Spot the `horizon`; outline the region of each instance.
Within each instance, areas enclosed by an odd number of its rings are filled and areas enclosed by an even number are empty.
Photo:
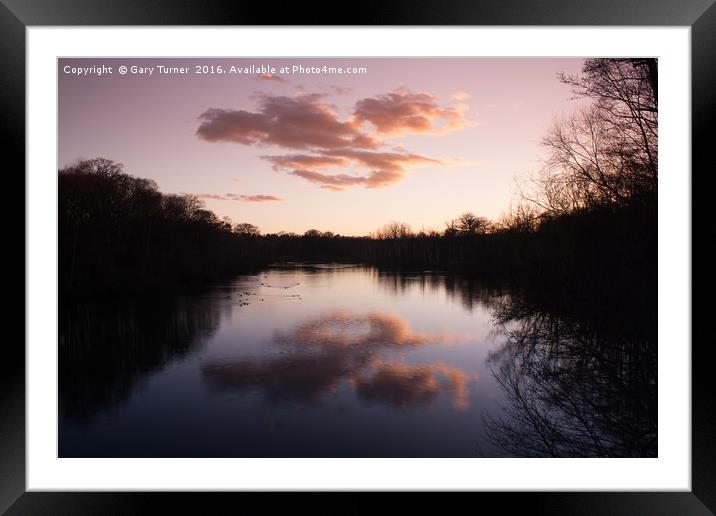
[[[399,58],[253,59],[90,59],[59,59],[59,169],[81,158],[103,157],[123,164],[125,173],[154,180],[163,194],[196,194],[216,216],[257,225],[264,234],[284,232],[302,234],[310,228],[347,236],[367,236],[390,221],[406,222],[414,232],[445,229],[445,222],[469,211],[496,221],[515,199],[514,180],[536,171],[543,156],[538,142],[553,121],[580,106],[556,74],[579,74],[584,59]],[[170,69],[197,65],[210,67],[262,67],[247,72],[189,75]],[[317,67],[363,67],[366,73],[338,74],[290,71],[296,66]],[[83,73],[83,69],[139,65],[142,69],[124,75]],[[168,72],[156,72],[161,64]]]

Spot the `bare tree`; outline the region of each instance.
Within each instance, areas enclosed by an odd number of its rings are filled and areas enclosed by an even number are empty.
[[[78,160],[61,170],[60,173],[71,173],[92,174],[111,178],[115,178],[119,176],[123,173],[123,164],[104,158],[95,158],[87,160]]]
[[[234,227],[233,232],[239,235],[251,237],[260,236],[260,229],[256,225],[248,223],[237,223]]]
[[[394,221],[386,224],[376,232],[376,237],[379,239],[399,239],[408,237],[412,235],[412,230],[408,224]]]
[[[501,217],[497,224],[498,230],[517,232],[531,232],[536,230],[539,224],[540,216],[537,208],[532,204],[521,202],[515,206],[511,206]]]
[[[447,236],[455,236],[459,234],[459,230],[458,223],[456,219],[455,219],[445,222],[446,228],[444,231],[444,235]]]
[[[592,104],[555,123],[541,143],[550,153],[534,182],[538,188],[536,194],[524,196],[550,212],[565,213],[606,205],[627,205],[656,195],[658,168],[658,123],[656,59],[586,59],[581,76],[559,75],[562,82],[571,86],[577,97],[594,99]]]
[[[198,217],[201,218],[200,211],[205,210],[205,206],[203,202],[195,196],[188,194],[168,194],[163,196],[163,209],[166,217],[171,219],[192,220]]]
[[[457,220],[457,224],[460,232],[464,234],[482,234],[486,233],[490,230],[491,222],[485,217],[480,217],[471,212],[464,212]]]

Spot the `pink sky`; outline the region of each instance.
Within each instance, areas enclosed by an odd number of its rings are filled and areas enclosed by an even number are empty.
[[[514,179],[535,171],[543,154],[538,142],[554,119],[576,108],[568,88],[557,80],[557,72],[579,73],[582,59],[399,58],[169,59],[92,59],[59,59],[59,167],[81,158],[105,157],[124,164],[126,173],[155,180],[163,193],[197,193],[218,216],[255,224],[264,232],[292,231],[300,234],[311,228],[347,235],[365,235],[392,220],[407,222],[413,229],[444,228],[444,222],[466,211],[497,219],[515,198]],[[366,67],[366,74],[320,74],[279,73],[282,67]],[[100,76],[79,76],[63,72],[68,67],[112,66],[114,73]],[[241,68],[252,65],[276,68],[274,76],[228,72],[231,66]],[[155,67],[154,74],[117,74],[120,65]],[[222,66],[226,74],[194,75],[194,65]],[[161,75],[156,66],[189,66],[190,74]]]

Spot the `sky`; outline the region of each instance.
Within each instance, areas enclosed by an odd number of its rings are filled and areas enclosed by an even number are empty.
[[[445,222],[467,211],[496,220],[516,199],[515,181],[537,171],[545,154],[539,143],[554,120],[578,108],[568,87],[558,81],[557,73],[579,74],[583,59],[505,58],[241,58],[230,59],[180,58],[58,59],[58,156],[60,168],[80,159],[103,157],[123,164],[125,173],[154,180],[163,193],[189,193],[199,196],[217,216],[258,225],[263,233],[288,232],[302,233],[312,228],[344,235],[367,235],[391,220],[408,223],[415,230],[444,229]],[[163,73],[159,67],[184,68]],[[352,73],[337,73],[335,68],[350,69]]]

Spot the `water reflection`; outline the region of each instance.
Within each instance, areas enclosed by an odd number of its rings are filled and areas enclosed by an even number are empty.
[[[170,362],[181,358],[200,344],[205,337],[212,334],[219,324],[220,312],[216,297],[195,295],[176,298],[156,298],[140,300],[107,300],[79,303],[62,303],[59,315],[59,394],[60,408],[66,418],[87,420],[99,412],[122,404],[147,374],[161,369]]]
[[[501,410],[485,416],[485,431],[489,439],[505,454],[510,456],[599,457],[653,457],[657,455],[657,421],[656,342],[646,338],[632,337],[628,339],[610,333],[608,328],[596,328],[583,322],[565,319],[543,311],[515,297],[502,302],[494,315],[507,340],[497,349],[489,354],[488,363],[504,394]]]
[[[519,292],[505,285],[489,286],[476,278],[436,273],[393,274],[362,267],[329,268],[284,266],[201,292],[158,299],[61,304],[59,352],[59,456],[269,457],[310,457],[655,456],[657,451],[656,341],[653,317],[624,312],[614,315],[603,300],[565,312],[526,289]]]
[[[410,407],[427,407],[433,404],[439,394],[443,392],[449,393],[454,408],[462,411],[470,408],[468,383],[471,379],[479,380],[479,373],[470,374],[456,367],[452,367],[440,362],[426,365],[413,365],[396,362],[383,362],[378,360],[372,364],[368,374],[359,371],[352,376],[350,380],[360,398],[368,402],[379,402],[400,410]]]
[[[468,382],[479,377],[443,363],[423,364],[411,364],[382,357],[383,352],[419,346],[459,343],[471,339],[471,335],[461,335],[451,332],[430,333],[413,331],[406,321],[394,314],[376,312],[357,314],[341,309],[301,324],[288,333],[276,332],[272,344],[281,348],[274,356],[208,362],[202,365],[202,375],[210,389],[257,390],[269,403],[314,403],[334,393],[342,380],[354,388],[357,397],[367,403],[381,403],[399,410],[430,406],[442,391],[451,394],[454,408],[465,409],[469,406]]]
[[[405,295],[414,289],[420,292],[444,292],[448,299],[459,304],[469,312],[480,306],[490,306],[504,295],[503,290],[494,285],[486,283],[474,276],[433,272],[429,271],[397,274],[393,272],[371,269],[371,273],[381,288],[395,296]]]

